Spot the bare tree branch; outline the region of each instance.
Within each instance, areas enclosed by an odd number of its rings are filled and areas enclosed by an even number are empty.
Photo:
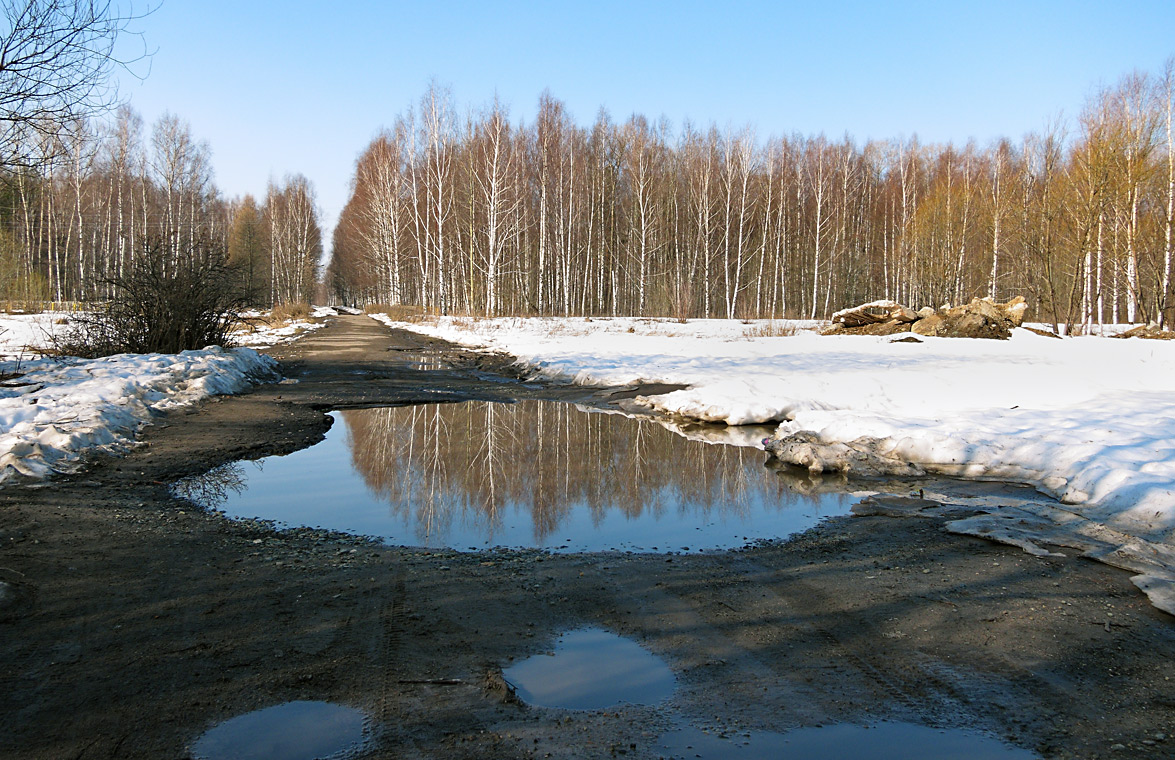
[[[0,166],[28,166],[45,161],[47,156],[37,145],[44,137],[54,135],[90,116],[107,113],[121,103],[112,75],[119,69],[130,71],[130,65],[150,59],[147,50],[132,58],[122,57],[115,49],[120,35],[131,34],[130,24],[146,15],[123,9],[108,0],[0,0],[4,12],[5,26],[0,28]]]

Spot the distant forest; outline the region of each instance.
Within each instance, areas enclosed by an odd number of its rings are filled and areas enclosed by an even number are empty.
[[[141,118],[119,98],[114,75],[119,72],[142,77],[152,53],[117,46],[121,36],[139,36],[132,27],[152,11],[137,12],[129,5],[73,0],[30,1],[4,4],[0,38],[0,306],[38,309],[46,303],[106,301],[132,281],[134,272],[177,283],[181,275],[203,280],[229,263],[235,271],[231,287],[259,305],[307,301],[315,291],[322,241],[312,189],[306,178],[296,176],[270,185],[261,207],[250,197],[227,203],[213,184],[209,147],[194,138],[187,123],[170,113],[158,118],[147,135]]]
[[[257,306],[306,302],[319,295],[350,305],[397,305],[430,312],[487,315],[643,315],[682,318],[822,318],[842,307],[886,297],[917,307],[962,303],[974,297],[1028,297],[1035,319],[1081,329],[1104,323],[1155,321],[1169,325],[1175,317],[1175,286],[1172,282],[1175,151],[1172,135],[1173,68],[1157,75],[1135,73],[1094,94],[1071,125],[1058,121],[1037,133],[984,146],[924,145],[915,138],[867,142],[798,135],[760,139],[752,130],[654,123],[639,114],[617,124],[602,110],[590,127],[577,126],[561,102],[544,92],[533,124],[515,123],[500,102],[460,118],[445,89],[435,86],[368,145],[356,163],[352,193],[335,229],[329,266],[319,275],[323,244],[313,186],[299,174],[271,184],[264,199],[225,199],[213,183],[208,149],[180,118],[167,114],[146,130],[139,116],[125,105],[106,116],[43,122],[4,135],[7,159],[0,170],[0,301],[101,301],[138,257],[155,255],[174,268],[195,257],[218,257],[235,266]]]
[[[84,118],[61,123],[44,122],[21,132],[10,153],[23,160],[6,164],[0,180],[0,301],[31,303],[105,300],[114,284],[140,256],[158,256],[167,270],[190,264],[194,258],[226,260],[238,269],[242,282],[258,305],[307,302],[315,292],[322,240],[312,185],[300,174],[270,185],[261,205],[250,196],[227,202],[213,183],[209,146],[195,138],[186,122],[173,114],[160,117],[147,133],[139,115],[124,105],[106,119]]]
[[[578,127],[559,100],[544,92],[534,124],[514,123],[500,102],[459,119],[447,91],[437,86],[371,142],[356,163],[352,194],[335,231],[326,285],[335,298],[350,304],[405,304],[434,312],[492,315],[653,315],[683,318],[819,318],[866,299],[891,298],[916,307],[1024,295],[1036,309],[1034,318],[1079,328],[1103,323],[1171,320],[1175,315],[1171,278],[1175,164],[1172,140],[1172,65],[1159,76],[1135,73],[1090,98],[1074,124],[1053,123],[1037,133],[984,146],[927,145],[914,138],[867,142],[798,135],[761,139],[750,129],[678,128],[637,115],[617,124],[602,110],[591,127]]]

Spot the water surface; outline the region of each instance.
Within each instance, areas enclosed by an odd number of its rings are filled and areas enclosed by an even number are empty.
[[[869,726],[844,724],[798,729],[784,733],[764,732],[706,732],[691,727],[674,731],[664,736],[658,748],[662,757],[710,760],[825,760],[829,758],[851,758],[855,760],[1034,760],[1040,756],[1027,750],[1011,747],[989,736],[977,732],[931,728],[914,724],[882,722]]]
[[[177,492],[236,517],[272,519],[287,525],[308,525],[378,536],[393,544],[473,550],[495,547],[535,547],[558,551],[628,550],[655,552],[734,548],[753,540],[779,538],[807,529],[826,516],[846,513],[856,499],[845,493],[806,495],[764,465],[766,454],[753,448],[723,445],[688,439],[650,420],[584,411],[566,403],[528,401],[515,404],[472,402],[332,412],[336,422],[322,443],[296,453],[226,467],[177,485]]]
[[[587,627],[566,633],[561,637],[552,653],[533,656],[504,670],[503,676],[524,703],[541,707],[581,710],[603,709],[619,704],[654,705],[670,697],[675,687],[675,678],[671,670],[663,661],[634,642],[601,628]]]
[[[342,760],[353,756],[363,747],[365,715],[358,710],[333,703],[314,701],[294,701],[259,710],[235,717],[214,727],[200,737],[191,747],[191,756],[197,760],[312,760],[323,758]]]

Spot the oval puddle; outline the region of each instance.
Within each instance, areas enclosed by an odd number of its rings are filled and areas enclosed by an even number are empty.
[[[675,678],[671,669],[660,659],[636,643],[601,628],[587,627],[569,632],[560,637],[553,653],[536,655],[503,670],[503,676],[521,700],[533,706],[578,710],[603,709],[617,704],[652,705],[669,698],[675,687]]]
[[[663,736],[659,748],[664,758],[688,758],[692,760],[775,760],[780,757],[789,760],[823,760],[842,757],[857,760],[1038,760],[1039,756],[1027,750],[1012,747],[984,734],[962,730],[946,730],[905,723],[882,722],[869,726],[845,724],[797,729],[785,733],[736,731],[709,733],[692,727],[676,730]]]
[[[314,760],[318,758],[342,760],[353,755],[363,748],[365,715],[354,708],[321,701],[293,701],[241,715],[215,726],[200,737],[190,748],[194,760]]]
[[[690,440],[658,423],[614,414],[589,413],[565,403],[527,401],[514,404],[475,402],[333,412],[335,422],[323,442],[290,455],[225,466],[174,485],[175,493],[239,519],[258,517],[289,525],[306,525],[381,537],[390,544],[474,551],[497,547],[538,548],[560,552],[624,550],[642,552],[691,552],[735,548],[756,540],[781,538],[808,529],[827,516],[847,513],[857,498],[845,493],[806,494],[764,465],[765,455],[759,449]]]

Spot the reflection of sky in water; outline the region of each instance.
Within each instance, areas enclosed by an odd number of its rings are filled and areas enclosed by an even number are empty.
[[[338,757],[362,745],[365,715],[352,708],[325,702],[295,701],[244,714],[223,722],[202,735],[192,746],[191,755],[199,760],[311,760],[328,756]]]
[[[648,705],[659,703],[671,695],[675,686],[675,679],[671,669],[661,660],[634,642],[599,628],[589,627],[563,634],[552,653],[533,656],[504,670],[502,675],[514,688],[518,697],[528,704],[541,707],[586,710],[601,709],[621,703]]]
[[[846,513],[855,499],[844,493],[810,495],[794,491],[787,481],[764,466],[765,454],[758,450],[690,441],[652,422],[614,415],[585,413],[568,404],[529,401],[516,404],[465,403],[337,412],[326,441],[293,454],[244,464],[228,488],[211,489],[219,498],[204,501],[236,517],[255,517],[384,537],[389,543],[470,550],[497,546],[545,548],[560,551],[676,551],[738,547],[752,540],[783,537],[808,528],[825,516]]]
[[[971,731],[939,729],[911,724],[881,722],[868,727],[843,724],[799,729],[785,733],[732,731],[707,733],[695,728],[683,728],[666,734],[656,748],[662,757],[720,760],[735,758],[742,760],[825,760],[829,758],[853,758],[857,760],[1032,760],[1040,756],[1027,750],[1011,747],[993,738]]]

